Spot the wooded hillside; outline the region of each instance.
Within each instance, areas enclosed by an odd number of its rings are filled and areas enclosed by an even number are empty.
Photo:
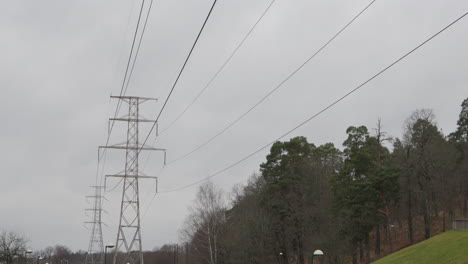
[[[321,249],[325,254],[320,263],[367,263],[423,239],[450,228],[450,220],[455,217],[467,217],[468,183],[468,99],[464,99],[459,117],[457,130],[445,136],[437,125],[434,113],[427,109],[418,110],[411,114],[404,125],[404,135],[400,138],[394,138],[385,132],[382,125],[384,121],[377,120],[374,128],[357,125],[349,127],[344,133],[343,150],[332,144],[316,145],[304,137],[296,137],[284,142],[276,142],[272,147],[264,163],[260,164],[260,172],[252,176],[246,186],[236,186],[231,192],[229,201],[221,190],[211,182],[202,185],[182,232],[187,245],[180,247],[181,263],[230,263],[234,264],[253,263],[309,263],[310,254],[316,249]]]

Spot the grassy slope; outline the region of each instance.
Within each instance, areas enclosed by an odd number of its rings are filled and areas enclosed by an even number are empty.
[[[374,262],[374,264],[382,264],[397,263],[401,264],[425,263],[430,264],[434,263],[441,264],[468,264],[468,231],[461,231],[453,230],[441,234],[419,243],[401,250]]]

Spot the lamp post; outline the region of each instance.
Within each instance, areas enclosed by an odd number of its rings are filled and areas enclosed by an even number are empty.
[[[284,258],[283,260],[284,256],[283,258],[284,255],[283,252],[279,252],[280,260],[280,262],[281,264],[284,263]]]
[[[178,263],[178,244],[174,244],[174,260],[173,262],[174,264]]]
[[[107,260],[106,262],[107,256],[107,248],[112,248],[116,247],[112,244],[109,244],[105,246],[105,251],[104,260],[104,264],[107,264]]]
[[[318,249],[319,250],[315,250],[311,257],[311,264],[313,264],[314,257],[322,257],[324,255],[323,251]]]
[[[26,250],[24,255],[25,261],[24,263],[27,264],[27,258],[28,254],[30,254],[34,251],[30,250]]]

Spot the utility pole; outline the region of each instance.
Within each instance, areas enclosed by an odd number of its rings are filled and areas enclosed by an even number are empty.
[[[188,264],[189,263],[188,259],[189,261],[189,245],[187,242],[185,245],[185,255],[186,253],[185,260],[185,264]]]
[[[157,191],[157,177],[153,176],[147,176],[139,171],[139,153],[143,150],[152,150],[163,151],[165,160],[165,149],[154,148],[140,144],[139,139],[139,122],[153,123],[156,121],[140,118],[139,112],[140,104],[149,101],[157,101],[153,98],[129,96],[111,96],[111,98],[120,100],[128,104],[128,114],[122,117],[116,118],[111,118],[110,121],[123,121],[128,123],[127,130],[127,139],[126,143],[109,146],[102,146],[99,148],[116,149],[126,150],[125,170],[121,173],[110,175],[106,175],[106,177],[114,177],[123,178],[123,186],[119,224],[114,253],[113,264],[144,264],[142,248],[140,217],[139,180],[143,178],[156,180],[156,193]],[[122,257],[118,257],[120,251],[122,251]]]
[[[174,264],[178,264],[178,244],[174,244]]]
[[[85,224],[91,224],[92,226],[91,234],[89,244],[88,251],[85,262],[87,264],[103,264],[103,253],[104,249],[103,245],[102,224],[102,208],[103,192],[104,186],[89,186],[94,189],[94,196],[87,196],[86,198],[93,200],[93,208],[85,209],[86,212],[92,212],[91,221],[85,222]]]

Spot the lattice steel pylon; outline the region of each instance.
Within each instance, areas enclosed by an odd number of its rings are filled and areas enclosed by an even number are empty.
[[[103,244],[102,225],[102,204],[103,198],[102,193],[104,186],[89,186],[94,189],[94,195],[85,197],[88,198],[93,199],[93,208],[85,209],[85,211],[92,212],[91,221],[85,222],[85,224],[91,224],[92,226],[91,234],[89,244],[88,251],[85,262],[87,264],[103,264],[103,256],[104,248]]]
[[[156,122],[153,120],[144,119],[140,118],[139,109],[140,104],[152,100],[157,100],[152,98],[129,96],[111,96],[111,98],[116,98],[128,104],[128,115],[122,117],[109,119],[112,121],[123,121],[128,123],[127,138],[126,143],[109,146],[102,146],[99,148],[122,149],[126,150],[126,155],[125,168],[123,173],[108,175],[105,177],[116,177],[123,178],[123,186],[119,224],[113,260],[114,264],[126,263],[135,264],[143,264],[142,242],[141,237],[140,214],[139,179],[144,178],[156,179],[156,192],[157,190],[157,177],[153,176],[147,176],[139,171],[139,154],[141,150],[155,150],[164,151],[165,158],[165,149],[155,148],[141,145],[139,141],[139,122]]]

